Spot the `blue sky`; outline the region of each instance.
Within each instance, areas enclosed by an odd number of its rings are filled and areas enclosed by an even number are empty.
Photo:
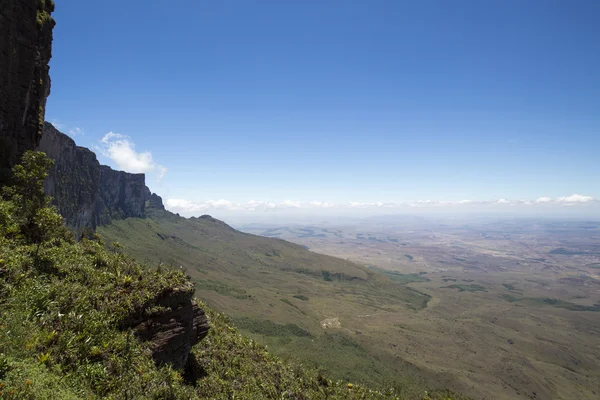
[[[81,145],[95,149],[101,161],[119,169],[147,173],[147,183],[177,211],[193,214],[275,208],[332,208],[336,205],[418,204],[428,200],[440,204],[463,202],[492,203],[502,199],[542,204],[547,196],[554,203],[596,203],[600,195],[600,34],[599,1],[506,0],[498,1],[187,1],[103,1],[57,0],[51,73],[52,87],[46,117]]]

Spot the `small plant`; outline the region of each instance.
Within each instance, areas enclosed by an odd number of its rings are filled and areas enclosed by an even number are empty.
[[[50,364],[51,360],[51,355],[48,351],[47,353],[42,353],[38,355],[37,360],[38,358],[39,363],[47,366]]]
[[[124,287],[129,288],[132,286],[133,281],[133,277],[128,275],[126,275],[121,278],[121,282]]]
[[[9,370],[10,368],[10,364],[7,358],[6,358],[4,354],[0,354],[0,379],[4,378],[4,377]]]

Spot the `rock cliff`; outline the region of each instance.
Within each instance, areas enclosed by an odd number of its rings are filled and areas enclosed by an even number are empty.
[[[146,207],[164,209],[162,199],[146,187],[144,175],[116,171],[100,164],[92,151],[76,145],[74,141],[44,121],[46,98],[50,92],[49,63],[51,55],[54,4],[52,0],[0,0],[0,187],[10,180],[10,167],[16,165],[25,151],[34,149],[46,152],[56,162],[45,183],[45,192],[50,195],[68,225],[78,233],[87,227],[93,228],[125,217],[144,217]],[[146,301],[143,308],[129,317],[122,328],[132,328],[138,337],[152,342],[152,357],[157,364],[170,364],[179,369],[186,367],[191,347],[208,334],[209,326],[205,312],[193,301],[194,285],[188,279],[183,283],[173,284]]]
[[[201,340],[208,334],[209,328],[208,320],[204,312],[192,299],[195,291],[194,285],[188,281],[186,286],[171,288],[149,302],[153,311],[150,315],[146,312],[135,315],[126,321],[126,327],[131,327],[139,339],[152,342],[152,357],[159,366],[168,363],[177,369],[183,369],[186,365],[192,346]]]
[[[51,56],[52,32],[55,23],[51,16],[54,9],[53,0],[0,0],[0,175],[0,186],[7,182],[10,172],[10,168],[18,162],[23,152],[37,146],[41,137],[44,119],[46,99],[50,92],[49,63]]]
[[[131,217],[144,217],[146,205],[163,209],[162,199],[146,187],[144,174],[133,174],[115,170],[98,162],[95,153],[86,148],[77,146],[71,138],[60,132],[52,124],[45,122],[42,138],[37,149],[44,152],[56,162],[45,183],[46,193],[53,197],[53,203],[65,219],[67,225],[78,233],[87,227],[94,229],[98,226],[108,224],[113,220]]]

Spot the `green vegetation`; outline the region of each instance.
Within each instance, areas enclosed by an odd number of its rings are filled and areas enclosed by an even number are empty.
[[[485,292],[489,291],[483,286],[476,284],[452,284],[454,285],[445,286],[441,288],[459,289],[460,292],[476,292],[480,291]]]
[[[299,348],[308,353],[309,357],[301,356],[295,351],[286,352],[285,357],[294,363],[306,365],[309,369],[322,371],[329,369],[334,364],[342,381],[355,383],[370,380],[380,379],[386,382],[380,387],[393,388],[389,393],[395,393],[405,398],[421,398],[422,390],[426,385],[423,381],[400,374],[400,369],[389,369],[382,366],[377,359],[355,340],[339,331],[333,330],[314,335],[294,324],[275,324],[271,321],[243,317],[234,319],[235,325],[247,332],[249,336],[258,342],[266,344],[271,348],[283,342],[296,344],[292,348]]]
[[[312,337],[311,333],[299,327],[298,325],[289,323],[284,325],[278,324],[268,320],[259,320],[248,317],[235,318],[234,322],[237,327],[256,334],[272,336],[287,336]]]
[[[405,274],[397,272],[387,270],[371,266],[369,268],[388,277],[393,281],[402,285],[405,285],[410,283],[421,282],[427,282],[431,280],[424,275],[426,274],[419,273]]]
[[[553,255],[578,255],[585,254],[584,252],[576,251],[569,250],[564,248],[558,248],[550,251],[548,254]]]
[[[510,284],[504,283],[502,284],[507,290],[515,292],[520,293],[523,291],[517,288],[516,288],[515,284]]]
[[[505,294],[501,296],[504,300],[511,302],[525,302],[531,305],[542,306],[549,306],[566,309],[570,311],[579,311],[600,312],[600,303],[595,304],[591,306],[588,306],[577,304],[562,300],[553,298],[542,298],[526,297],[520,298]]]
[[[167,268],[162,264],[155,268],[137,263],[123,253],[121,244],[115,242],[107,248],[99,234],[76,243],[64,229],[56,229],[55,223],[59,218],[41,193],[41,183],[50,164],[41,153],[25,153],[23,166],[14,170],[18,185],[4,190],[0,206],[0,371],[0,398],[34,400],[59,399],[261,399],[399,399],[399,394],[407,393],[400,378],[394,380],[396,386],[386,386],[385,391],[369,390],[354,382],[329,380],[313,367],[289,364],[268,353],[264,347],[241,335],[228,318],[199,303],[209,317],[211,328],[208,336],[193,348],[189,370],[183,375],[169,366],[157,367],[151,359],[151,343],[140,341],[130,328],[131,321],[142,315],[155,315],[165,310],[155,304],[165,293],[180,291],[191,293],[195,288],[180,268]],[[349,367],[360,373],[356,367],[365,359],[374,364],[375,359],[356,342],[339,332],[318,338],[319,350],[329,349],[328,357],[341,356],[343,362],[349,361],[347,348],[355,354]],[[279,338],[291,337],[304,343],[313,339],[313,334],[295,324],[283,324],[249,319],[238,319],[238,324],[250,331]],[[462,400],[461,396],[443,391],[431,393],[424,398]],[[212,280],[199,283],[212,288],[222,288]],[[424,391],[419,389],[412,398],[423,398]]]
[[[250,298],[246,291],[242,289],[229,286],[225,284],[216,281],[196,279],[194,281],[197,289],[202,290],[213,291],[222,295],[229,296],[239,299],[246,299]]]
[[[407,257],[411,262],[414,258],[413,256],[409,254],[405,254],[406,259]]]
[[[445,390],[436,390],[427,394],[422,390],[409,396],[401,396],[403,389],[400,380],[396,381],[395,387],[387,386],[384,391],[369,390],[351,381],[334,381],[326,378],[315,368],[286,363],[270,354],[255,340],[240,335],[230,319],[224,315],[206,308],[211,322],[211,330],[208,336],[194,348],[193,354],[207,375],[197,383],[197,392],[210,399],[300,399],[305,400],[334,399],[397,399],[466,400],[467,398]],[[235,320],[237,325],[247,327],[275,340],[281,335],[293,337],[303,343],[313,340],[309,333],[294,325],[279,326],[271,322],[240,318]],[[344,357],[349,353],[342,348],[355,348],[356,357],[368,357],[356,343],[335,333],[330,335],[325,335],[320,350],[328,350],[326,354]],[[374,372],[367,369],[358,372],[368,374]],[[352,368],[353,362],[348,369]]]
[[[37,13],[36,14],[36,22],[38,25],[40,27],[47,23],[47,22],[52,20],[51,13],[54,11],[55,5],[53,0],[39,0]],[[42,126],[43,124],[43,117],[44,113],[42,111]]]
[[[127,398],[175,396],[179,398],[194,397],[193,389],[182,384],[180,375],[169,367],[157,368],[148,355],[148,344],[139,342],[125,326],[132,315],[144,312],[149,300],[175,285],[191,287],[182,272],[148,270],[122,255],[105,250],[102,242],[85,240],[77,244],[61,229],[57,229],[56,222],[62,219],[48,206],[48,200],[43,194],[42,182],[51,163],[43,153],[27,152],[23,157],[23,165],[13,168],[15,186],[3,189],[3,198],[0,202],[0,359],[0,380],[5,398],[24,399],[65,399],[106,397]]]
[[[587,266],[591,268],[598,269],[600,269],[600,263],[594,263],[592,264],[588,264]]]
[[[384,275],[383,271],[366,268],[348,261],[311,252],[301,246],[281,240],[247,234],[234,230],[224,223],[208,216],[186,219],[160,209],[148,209],[146,219],[132,218],[116,221],[97,230],[108,242],[121,242],[126,253],[137,259],[155,265],[160,262],[183,269],[197,284],[197,296],[208,304],[236,320],[246,317],[258,320],[269,320],[278,325],[294,324],[314,336],[310,337],[260,335],[252,332],[247,324],[240,327],[241,332],[267,345],[273,354],[307,365],[318,365],[322,373],[333,379],[345,379],[374,387],[383,387],[393,381],[415,382],[412,389],[419,391],[426,385],[413,379],[420,372],[405,368],[403,360],[388,353],[381,355],[381,343],[379,339],[385,331],[384,325],[372,324],[366,325],[364,315],[417,312],[426,307],[431,296],[406,286],[407,283],[429,281],[426,274],[398,274]],[[369,357],[354,356],[354,347],[339,346],[334,354],[321,339],[323,332],[321,322],[332,315],[338,316],[345,336],[354,340],[360,335],[362,352]],[[355,362],[349,369],[347,359],[350,355]]]

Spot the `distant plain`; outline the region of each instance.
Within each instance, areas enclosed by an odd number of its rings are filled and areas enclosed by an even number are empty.
[[[197,295],[213,307],[232,316],[242,331],[269,347],[276,354],[318,367],[335,379],[366,383],[374,387],[393,386],[408,398],[423,398],[422,387],[450,388],[476,399],[596,399],[600,393],[600,268],[600,223],[573,221],[506,220],[463,223],[400,218],[370,219],[352,223],[278,226],[253,224],[236,227],[252,234],[243,234],[210,217],[186,219],[159,211],[147,219],[127,219],[98,230],[108,241],[120,241],[137,259],[184,268],[196,283]]]
[[[596,399],[600,394],[600,249],[600,224],[592,221],[519,219],[476,221],[434,221],[415,218],[379,219],[375,218],[341,225],[322,224],[284,227],[247,225],[239,228],[245,231],[296,242],[316,252],[343,258],[368,266],[396,280],[409,280],[406,285],[431,296],[426,308],[411,313],[382,311],[364,318],[363,323],[369,325],[381,348],[434,375],[436,380],[475,398]]]

